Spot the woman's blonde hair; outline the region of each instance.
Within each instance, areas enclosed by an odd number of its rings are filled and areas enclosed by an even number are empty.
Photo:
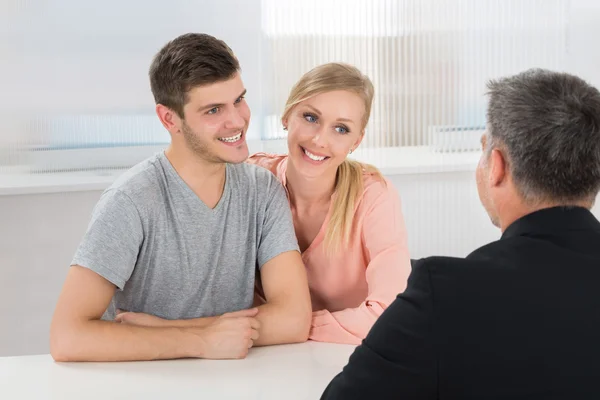
[[[361,134],[362,136],[370,116],[374,93],[374,88],[370,79],[354,66],[341,63],[328,63],[316,67],[304,74],[291,90],[283,113],[282,120],[287,120],[293,108],[298,104],[321,93],[342,90],[355,93],[363,100],[365,110],[362,121]],[[383,177],[378,169],[374,166],[347,159],[338,167],[334,191],[335,198],[329,223],[324,240],[326,251],[330,256],[349,243],[354,218],[355,208],[364,191],[363,174],[368,173],[374,175],[384,183]]]

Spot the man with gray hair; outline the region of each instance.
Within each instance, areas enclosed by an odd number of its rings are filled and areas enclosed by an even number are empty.
[[[503,232],[500,239],[476,250],[465,258],[433,257],[415,261],[407,288],[378,320],[363,343],[355,351],[344,371],[332,380],[322,399],[600,399],[600,224],[590,211],[600,188],[600,92],[579,78],[568,74],[535,69],[489,83],[488,128],[482,139],[483,152],[476,174],[480,199],[492,221]]]

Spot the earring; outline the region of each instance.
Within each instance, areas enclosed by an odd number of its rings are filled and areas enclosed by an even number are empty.
[[[288,128],[286,127],[288,126],[284,126],[283,129],[285,131],[287,131]]]
[[[349,154],[352,154],[354,150],[352,149],[350,149]]]

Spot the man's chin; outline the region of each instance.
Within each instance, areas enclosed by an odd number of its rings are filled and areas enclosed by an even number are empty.
[[[244,147],[239,149],[236,149],[236,151],[229,154],[225,154],[220,158],[226,162],[232,164],[239,164],[244,162],[248,159],[249,155],[248,147],[244,145]]]

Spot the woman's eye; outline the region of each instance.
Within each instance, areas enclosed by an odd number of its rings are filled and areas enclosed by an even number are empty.
[[[349,132],[348,128],[347,128],[343,126],[338,126],[334,129],[339,133],[343,134],[347,134]]]
[[[317,121],[317,120],[316,116],[312,114],[306,113],[305,115],[304,113],[304,118],[309,122],[313,123]]]

